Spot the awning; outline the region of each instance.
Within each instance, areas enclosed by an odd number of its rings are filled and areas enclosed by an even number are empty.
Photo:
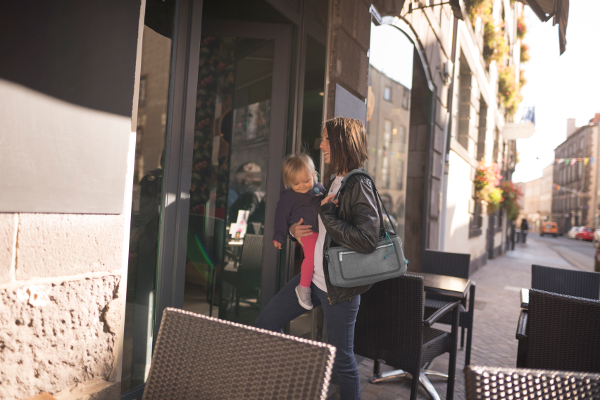
[[[569,6],[569,0],[517,0],[522,3],[529,6],[543,23],[554,17],[553,21],[553,25],[559,25],[559,38],[560,54],[562,55],[566,49],[566,32],[568,20]]]

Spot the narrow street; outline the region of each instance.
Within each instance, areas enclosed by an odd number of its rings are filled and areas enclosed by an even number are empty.
[[[566,269],[583,269],[592,270],[593,245],[588,242],[581,242],[564,238],[541,237],[532,234],[528,236],[526,244],[516,244],[515,249],[490,261],[473,275],[472,280],[477,284],[471,364],[478,365],[509,367],[516,367],[517,343],[515,333],[520,311],[520,288],[530,288],[531,276],[531,265],[535,264]],[[367,378],[372,375],[373,361],[364,358],[359,365],[363,400],[382,399],[410,399],[410,381],[406,379],[379,383],[374,385],[367,382]],[[455,392],[454,398],[461,400],[466,398],[463,372],[465,351],[459,349],[458,353]],[[434,360],[430,369],[442,372],[447,371],[448,354]],[[442,399],[446,399],[446,381],[433,379],[432,383]],[[428,395],[420,387],[419,398],[428,399]],[[382,365],[382,371],[388,371],[393,368]],[[577,264],[570,264],[566,259],[574,260]],[[445,325],[438,325],[437,329],[446,329]]]
[[[587,271],[594,271],[594,259],[595,249],[591,242],[569,239],[565,236],[554,237],[550,236],[545,236],[541,237],[537,234],[529,234],[527,238],[534,237],[550,246],[562,257],[576,268]]]

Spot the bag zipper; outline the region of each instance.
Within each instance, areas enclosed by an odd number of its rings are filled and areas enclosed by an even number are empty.
[[[339,255],[339,260],[341,263],[343,256],[344,255],[358,253],[355,251],[349,251],[347,252],[340,252]],[[376,249],[375,250],[391,246],[393,247],[393,243],[389,243],[391,244],[387,244],[376,247]],[[328,257],[328,253],[326,256]]]

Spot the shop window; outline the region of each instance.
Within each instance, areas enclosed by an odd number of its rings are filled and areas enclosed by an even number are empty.
[[[168,107],[171,49],[171,30],[173,16],[168,13],[157,15],[149,6],[146,15],[146,21],[154,22],[152,26],[144,25],[141,59],[141,75],[139,87],[138,116],[137,122],[131,217],[124,333],[121,389],[123,393],[142,385],[145,381],[149,370],[152,354],[152,346],[155,339],[154,324],[154,312],[155,308],[157,259],[159,243],[159,227],[165,158],[166,116]],[[163,24],[156,24],[159,19]]]

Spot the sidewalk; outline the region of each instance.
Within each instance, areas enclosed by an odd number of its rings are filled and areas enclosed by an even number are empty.
[[[471,364],[506,367],[516,367],[517,342],[515,333],[520,310],[520,288],[529,288],[531,281],[531,265],[535,264],[568,269],[576,269],[564,259],[546,243],[539,239],[530,235],[527,244],[516,244],[515,250],[490,261],[473,275],[472,279],[477,285]],[[383,399],[410,399],[410,380],[395,380],[374,384],[367,383],[367,377],[372,376],[373,360],[364,359],[359,365],[361,380],[362,400]],[[457,369],[454,399],[466,399],[463,371],[465,351],[458,349]],[[447,372],[448,354],[434,360],[430,369],[443,372]],[[446,398],[446,382],[432,377],[431,381],[442,399]],[[424,399],[430,398],[421,387],[418,397]],[[382,372],[393,368],[381,365]],[[444,325],[438,325],[438,329],[446,329]]]

